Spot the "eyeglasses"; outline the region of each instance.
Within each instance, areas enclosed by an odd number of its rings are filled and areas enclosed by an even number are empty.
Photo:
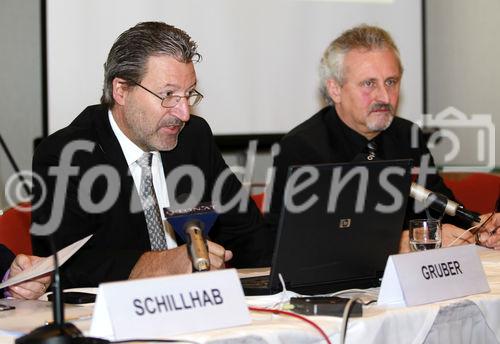
[[[155,96],[161,100],[161,105],[166,108],[172,108],[176,106],[180,102],[181,98],[186,98],[189,106],[194,106],[200,103],[204,96],[196,90],[192,90],[189,95],[185,96],[175,95],[169,95],[162,97],[143,86],[139,83],[135,81],[131,80],[129,81]]]

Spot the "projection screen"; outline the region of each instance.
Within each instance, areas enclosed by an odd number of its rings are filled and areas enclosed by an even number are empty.
[[[121,32],[141,21],[164,21],[187,31],[198,44],[203,60],[196,65],[199,91],[206,97],[193,111],[207,119],[215,134],[226,135],[284,133],[316,112],[323,106],[318,90],[318,64],[324,50],[334,37],[354,25],[365,23],[382,26],[391,33],[399,47],[405,70],[403,80],[399,114],[405,118],[418,119],[422,111],[423,85],[422,58],[422,17],[421,0],[351,1],[273,0],[47,0],[48,118],[48,129],[51,133],[67,125],[88,105],[98,103],[102,92],[103,65],[110,47]]]

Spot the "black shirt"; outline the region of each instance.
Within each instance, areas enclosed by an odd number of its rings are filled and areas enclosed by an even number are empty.
[[[268,224],[276,230],[282,205],[282,198],[286,182],[288,167],[294,165],[350,162],[366,155],[367,145],[369,140],[346,125],[338,116],[333,105],[324,108],[307,120],[296,127],[284,136],[280,144],[280,154],[275,157],[274,164],[276,170],[270,210],[266,217]],[[398,159],[412,159],[415,168],[420,166],[422,159],[428,159],[428,166],[435,167],[434,161],[425,143],[422,131],[414,124],[406,119],[395,117],[389,127],[378,135],[372,140],[377,148],[377,158],[389,160]],[[436,173],[428,176],[424,186],[428,189],[443,194],[454,200],[453,193],[445,185],[440,175]],[[425,212],[414,212],[415,206],[413,200],[408,200],[404,228],[407,228],[407,221],[414,218],[426,218]],[[452,218],[444,217],[443,222],[454,222],[458,225],[465,225]]]

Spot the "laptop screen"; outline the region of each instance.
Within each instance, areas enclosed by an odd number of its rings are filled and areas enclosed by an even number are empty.
[[[281,290],[278,273],[282,275],[287,288],[304,294],[335,291],[340,289],[368,287],[377,282],[382,275],[388,256],[398,251],[401,233],[410,186],[410,178],[411,160],[400,160],[384,161],[375,161],[299,166],[290,167],[279,224],[277,240],[272,263],[270,284],[272,290]]]

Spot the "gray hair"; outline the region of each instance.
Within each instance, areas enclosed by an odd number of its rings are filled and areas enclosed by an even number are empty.
[[[104,65],[104,78],[103,93],[101,99],[101,103],[111,108],[114,104],[113,91],[113,80],[117,77],[130,81],[140,82],[146,71],[146,65],[148,58],[152,56],[165,55],[170,56],[181,62],[187,63],[192,61],[197,62],[201,60],[201,55],[196,51],[197,45],[186,32],[175,27],[162,22],[142,22],[122,33],[114,43],[108,55],[107,61]]]
[[[344,32],[329,45],[325,51],[321,60],[319,69],[320,81],[320,90],[324,98],[328,104],[332,104],[332,100],[328,94],[326,87],[327,80],[334,79],[341,87],[344,83],[344,68],[343,64],[345,56],[349,51],[356,49],[363,49],[370,50],[387,48],[393,50],[398,61],[401,74],[403,71],[398,49],[392,38],[388,32],[379,27],[362,24]]]

